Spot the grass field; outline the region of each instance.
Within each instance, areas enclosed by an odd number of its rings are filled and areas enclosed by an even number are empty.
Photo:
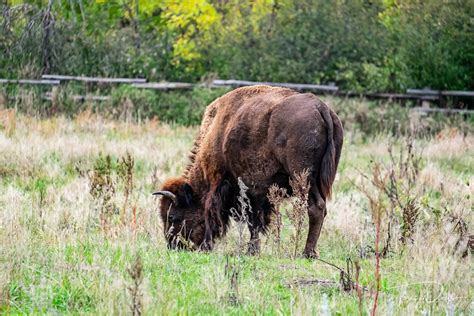
[[[180,174],[187,164],[188,156],[197,129],[163,124],[153,120],[137,123],[110,121],[85,111],[72,120],[60,117],[41,119],[20,115],[12,116],[0,133],[0,313],[13,314],[33,313],[166,314],[267,314],[319,314],[324,315],[369,314],[373,306],[375,291],[375,237],[374,214],[382,214],[381,246],[384,242],[389,214],[393,211],[390,252],[381,260],[380,292],[377,309],[378,314],[413,315],[474,314],[474,266],[470,252],[463,259],[461,253],[474,223],[472,201],[474,174],[474,135],[464,134],[451,125],[431,137],[415,138],[413,145],[420,158],[412,183],[402,176],[397,179],[402,202],[413,206],[410,210],[417,214],[405,242],[400,241],[408,225],[401,206],[391,206],[391,201],[371,180],[377,173],[376,166],[390,166],[401,167],[404,163],[395,164],[400,152],[407,154],[404,137],[390,138],[384,134],[363,137],[356,131],[346,130],[346,140],[332,199],[319,244],[320,258],[345,269],[347,257],[361,265],[357,283],[368,289],[358,295],[357,291],[344,292],[339,285],[340,271],[322,262],[292,257],[292,227],[287,218],[288,204],[282,207],[283,224],[280,248],[272,235],[264,239],[260,257],[238,255],[240,247],[238,224],[234,225],[226,239],[220,240],[212,253],[167,251],[157,210],[157,201],[150,193],[167,177]],[[91,182],[109,154],[110,159],[107,202],[90,194]],[[128,152],[134,161],[131,181],[123,181],[121,160]],[[374,200],[374,204],[368,202],[367,195]],[[388,148],[394,150],[391,160]]]

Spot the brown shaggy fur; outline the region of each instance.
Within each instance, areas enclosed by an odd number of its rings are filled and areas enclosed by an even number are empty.
[[[334,181],[343,143],[343,131],[341,123],[336,114],[325,104],[312,94],[302,94],[292,90],[266,86],[254,86],[236,89],[217,99],[207,107],[200,130],[193,147],[190,158],[191,162],[182,177],[168,180],[163,184],[162,189],[174,193],[178,198],[178,203],[173,203],[164,197],[161,206],[161,215],[165,224],[165,230],[170,246],[180,245],[178,235],[204,249],[211,249],[214,239],[224,235],[231,215],[229,209],[237,206],[236,200],[238,192],[237,181],[239,176],[249,188],[248,194],[251,201],[253,211],[248,216],[251,235],[250,252],[258,252],[258,234],[264,232],[269,223],[271,208],[267,196],[269,187],[275,183],[291,192],[288,179],[295,174],[307,169],[310,173],[311,188],[308,213],[309,219],[309,232],[304,255],[311,257],[316,255],[315,248],[326,212],[325,202],[331,195],[331,188]]]

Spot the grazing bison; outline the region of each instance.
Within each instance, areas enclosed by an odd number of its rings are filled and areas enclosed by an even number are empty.
[[[160,210],[169,247],[174,248],[188,247],[211,250],[215,239],[225,235],[232,213],[230,209],[237,206],[238,187],[237,180],[239,176],[249,188],[247,192],[253,210],[247,214],[250,234],[249,253],[259,253],[259,233],[264,233],[270,221],[272,208],[267,196],[269,187],[274,183],[292,193],[288,178],[307,169],[311,186],[308,203],[309,229],[304,255],[308,257],[316,257],[315,249],[326,213],[325,200],[330,197],[343,143],[343,130],[339,118],[329,107],[312,94],[302,94],[292,90],[267,86],[255,86],[236,89],[217,99],[207,107],[200,130],[190,156],[191,162],[182,176],[169,179],[163,183],[161,190],[153,194],[165,196],[161,199]]]

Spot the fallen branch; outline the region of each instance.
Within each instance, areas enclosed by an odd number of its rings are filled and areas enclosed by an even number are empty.
[[[295,280],[287,283],[285,283],[285,287],[291,288],[305,286],[309,286],[316,285],[324,287],[338,287],[338,282],[330,280],[316,279],[303,279],[299,280]]]

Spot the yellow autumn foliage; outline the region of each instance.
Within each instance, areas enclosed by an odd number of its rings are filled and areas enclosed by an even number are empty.
[[[213,25],[220,22],[220,15],[210,3],[206,0],[197,0],[179,1],[167,0],[163,2],[164,17],[166,22],[166,27],[170,30],[178,34],[173,45],[174,64],[178,64],[182,61],[193,61],[201,57],[198,52],[195,38],[198,33],[201,39],[206,37],[208,32]]]

